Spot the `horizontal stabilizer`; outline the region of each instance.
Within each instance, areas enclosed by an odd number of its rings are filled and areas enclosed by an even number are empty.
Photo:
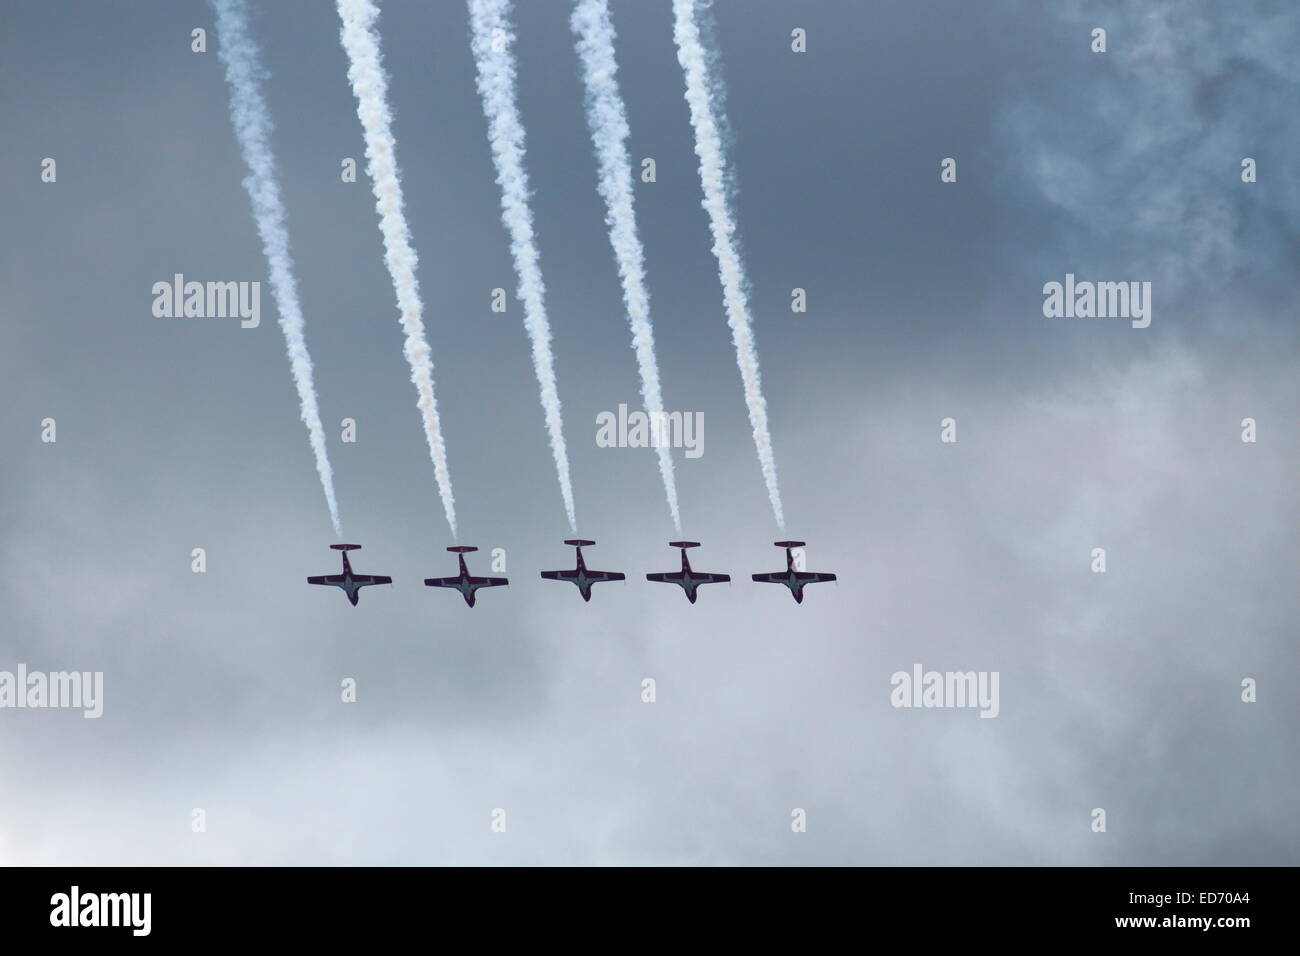
[[[685,541],[671,541],[668,546],[675,548],[692,548],[700,546],[699,542]]]
[[[470,553],[478,550],[477,546],[450,546],[445,550],[455,553]]]
[[[333,544],[328,547],[334,550],[346,551],[357,550],[361,548],[361,546],[357,544]]]
[[[567,539],[563,543],[570,546],[582,547],[585,546],[595,546],[595,540],[579,539]]]
[[[802,541],[778,541],[773,544],[779,548],[791,548],[804,547],[806,543]]]

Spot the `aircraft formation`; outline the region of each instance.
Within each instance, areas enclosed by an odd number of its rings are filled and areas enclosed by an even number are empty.
[[[575,568],[540,572],[542,579],[574,583],[584,601],[590,602],[592,584],[625,580],[625,573],[588,569],[581,548],[596,545],[592,539],[566,539],[564,543],[575,548],[576,562]],[[671,541],[668,546],[681,550],[681,569],[676,571],[647,573],[647,581],[675,584],[681,587],[690,603],[697,603],[698,587],[704,584],[730,582],[731,576],[725,573],[696,571],[692,568],[686,551],[701,545],[692,541]],[[789,588],[796,602],[802,604],[804,585],[838,580],[834,573],[802,571],[796,568],[793,549],[803,547],[805,542],[788,540],[773,543],[786,551],[786,570],[751,574],[754,582],[780,584]],[[426,578],[424,584],[431,587],[447,588],[459,591],[468,606],[475,607],[477,591],[482,588],[508,585],[508,578],[470,575],[464,555],[479,550],[473,546],[455,545],[446,549],[458,555],[459,573],[453,576]],[[329,548],[342,552],[342,571],[338,574],[307,577],[308,584],[340,587],[354,607],[358,604],[360,587],[392,583],[391,576],[358,574],[352,568],[347,552],[359,549],[357,544],[332,544]]]
[[[471,50],[501,202],[501,221],[508,235],[542,409],[570,535],[578,526],[533,214],[519,101],[512,0],[468,0]],[[425,335],[412,232],[407,220],[375,0],[337,0],[341,39],[365,147],[366,171],[374,198],[410,375],[451,540],[459,539],[449,463],[436,399],[432,351]],[[274,127],[262,85],[266,74],[243,0],[213,0],[235,134],[248,174],[244,180],[266,260],[299,403],[335,536],[343,533],[296,280],[272,140]],[[752,327],[743,256],[735,241],[738,220],[727,185],[731,175],[719,98],[710,93],[721,85],[705,0],[673,0],[672,28],[695,145],[703,208],[708,214],[722,297],[759,464],[778,534],[784,534],[785,518]],[[582,76],[585,118],[597,162],[597,191],[602,198],[647,420],[653,424],[672,419],[664,406],[636,214],[626,112],[618,81],[614,31],[609,0],[576,0],[570,23]],[[694,605],[700,585],[731,581],[730,574],[692,570],[686,551],[699,542],[670,541],[681,553],[681,569],[646,574],[647,581],[678,585]],[[509,579],[471,575],[464,556],[477,549],[457,544],[458,574],[424,579],[425,586],[457,590],[472,608],[480,588],[507,586]],[[577,550],[574,569],[541,572],[542,579],[573,582],[584,601],[590,601],[592,584],[625,579],[625,574],[587,569],[581,550],[595,542],[574,537],[564,542]],[[333,544],[342,554],[342,572],[307,578],[311,584],[339,587],[355,607],[362,587],[391,583],[391,577],[355,573],[348,555],[358,544]],[[786,551],[786,569],[752,576],[752,581],[785,585],[800,604],[806,584],[835,580],[835,574],[806,572],[795,566],[796,541],[777,541]],[[681,537],[681,517],[670,442],[654,441],[673,533]]]

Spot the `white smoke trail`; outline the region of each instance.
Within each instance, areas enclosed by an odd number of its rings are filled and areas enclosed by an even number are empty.
[[[300,404],[335,534],[341,536],[339,515],[313,377],[313,367],[304,337],[304,321],[290,254],[285,210],[280,195],[275,159],[270,142],[272,123],[260,85],[264,74],[256,44],[249,32],[244,0],[214,0],[221,57],[231,95],[231,115],[241,152],[250,174],[242,182],[248,194],[269,270],[269,278]]]
[[[734,238],[736,225],[728,203],[725,152],[713,108],[715,100],[712,93],[716,81],[711,77],[709,57],[701,41],[696,14],[696,0],[673,0],[674,38],[686,83],[685,97],[689,106],[704,197],[703,205],[708,213],[714,242],[712,248],[718,263],[725,305],[744,387],[744,393],[756,448],[777,525],[784,531],[784,518],[761,384],[760,370],[749,317],[744,269]]]
[[[586,96],[586,116],[598,162],[598,187],[607,209],[606,219],[619,273],[640,376],[642,398],[652,422],[660,421],[663,405],[645,277],[643,248],[638,236],[634,209],[631,165],[625,145],[630,131],[616,77],[617,64],[614,51],[614,32],[605,0],[578,0],[571,21],[582,65]],[[680,536],[681,526],[673,464],[667,442],[656,442],[659,466],[673,523]]]
[[[409,364],[442,502],[453,540],[457,534],[453,495],[434,391],[432,354],[425,337],[420,296],[416,275],[417,257],[411,245],[395,152],[387,90],[387,78],[381,63],[379,39],[374,25],[379,13],[372,0],[338,0],[342,43],[349,60],[348,77],[358,104],[357,108],[364,135],[367,166],[377,204],[385,252],[385,262],[393,282],[405,340],[404,353]]]
[[[576,532],[576,518],[551,343],[551,333],[544,302],[544,287],[529,200],[529,184],[524,162],[525,134],[517,108],[515,59],[511,47],[515,39],[509,23],[510,0],[469,0],[473,52],[477,70],[477,83],[489,129],[489,141],[501,191],[502,220],[509,233],[520,298],[524,308],[524,322],[532,347],[532,358],[562,496],[571,531]]]

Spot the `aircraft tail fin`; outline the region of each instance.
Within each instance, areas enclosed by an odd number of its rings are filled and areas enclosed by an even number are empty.
[[[683,548],[681,549],[699,547],[701,543],[690,541],[670,541],[668,546],[675,548]]]
[[[780,541],[774,542],[774,545],[779,548],[796,548],[805,546],[806,542],[789,540],[790,541]]]
[[[447,551],[455,553],[470,553],[478,550],[477,546],[465,546],[457,545],[447,547]]]
[[[595,541],[586,539],[565,539],[564,544],[577,547],[591,546],[595,546]]]
[[[346,551],[357,550],[361,548],[361,546],[357,544],[333,544],[329,546],[332,550]]]

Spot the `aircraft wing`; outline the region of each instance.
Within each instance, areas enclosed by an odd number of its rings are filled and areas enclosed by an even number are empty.
[[[577,570],[560,570],[558,571],[544,571],[540,572],[542,578],[560,581],[572,581],[576,579],[577,575]]]
[[[343,584],[345,579],[343,574],[313,576],[307,577],[307,583],[315,585],[334,585],[338,586]]]
[[[459,587],[461,579],[457,576],[451,577],[444,577],[424,579],[425,586],[448,587]]]
[[[468,578],[469,584],[477,588],[482,587],[503,586],[508,585],[508,578],[482,577],[471,577]]]
[[[730,575],[723,573],[693,572],[692,575],[698,583],[714,583],[727,582],[731,581]]]
[[[755,573],[751,575],[753,581],[764,583],[774,583],[783,584],[787,582],[788,573],[778,572],[773,572],[769,573]]]
[[[389,576],[373,575],[361,575],[353,574],[353,580],[356,585],[360,586],[384,584],[391,584],[393,579]]]
[[[805,572],[796,572],[796,577],[799,581],[809,583],[836,581],[838,577],[833,573]],[[758,579],[756,575],[755,580]]]
[[[648,580],[657,582],[676,583],[680,583],[683,579],[683,574],[680,572],[656,572],[646,574]]]
[[[595,571],[587,570],[587,577],[594,582],[618,581],[625,580],[625,574],[621,572],[613,572]]]

